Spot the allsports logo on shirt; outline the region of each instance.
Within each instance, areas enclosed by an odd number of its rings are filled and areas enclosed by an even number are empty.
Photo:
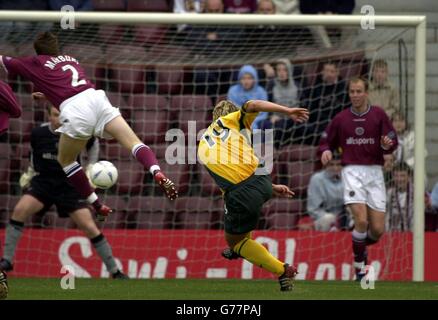
[[[350,137],[346,140],[346,144],[349,145],[362,145],[375,144],[375,139],[373,138],[356,138]]]

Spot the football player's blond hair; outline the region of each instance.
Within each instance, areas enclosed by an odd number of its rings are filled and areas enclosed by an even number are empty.
[[[216,104],[213,111],[213,121],[215,121],[220,117],[228,115],[230,113],[238,111],[239,109],[236,105],[229,101],[225,100],[223,100]]]

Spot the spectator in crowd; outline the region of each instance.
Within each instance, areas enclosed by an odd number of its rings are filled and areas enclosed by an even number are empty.
[[[225,13],[232,13],[243,14],[254,13],[257,9],[257,0],[224,0],[224,5]]]
[[[353,12],[355,5],[355,0],[304,0],[300,2],[300,10],[302,14],[350,14]],[[333,46],[332,41],[339,42],[344,33],[346,37],[351,37],[350,34],[353,33],[349,30],[344,30],[335,27],[327,28],[320,26],[313,26],[311,29],[314,36],[320,43],[320,44],[326,48],[332,48]]]
[[[209,25],[196,26],[188,26],[185,31],[184,44],[189,47],[197,61],[203,61],[208,62],[216,57],[221,57],[226,56],[229,51],[234,49],[244,36],[244,29],[240,28]],[[219,95],[226,94],[228,90],[228,85],[232,80],[232,72],[223,68],[213,67],[204,67],[194,67],[194,82],[196,90],[195,94],[206,94],[215,99]],[[206,0],[204,13],[216,14],[223,13],[224,7],[222,0]]]
[[[342,166],[339,152],[334,152],[332,160],[327,163],[324,169],[313,174],[310,180],[307,192],[308,196],[307,203],[307,211],[314,221],[315,230],[322,231],[335,231],[339,228],[343,229],[348,226],[348,218],[346,214],[343,197],[344,187],[341,177]]]
[[[174,4],[173,11],[175,13],[199,13],[203,12],[205,8],[204,9],[206,0],[174,0]]]
[[[204,0],[174,0],[173,12],[178,14],[185,13],[200,13],[204,12],[205,8],[206,1]],[[187,26],[188,25],[183,24],[177,26],[177,31],[180,32],[184,30]]]
[[[385,217],[387,230],[408,231],[412,231],[413,205],[414,204],[413,197],[413,193],[412,172],[410,167],[405,163],[400,163],[394,167],[393,174],[393,185],[387,189],[387,211]]]
[[[58,11],[62,9],[63,6],[68,5],[72,6],[73,7],[75,11],[89,11],[93,10],[92,0],[72,0],[68,1],[62,0],[49,0],[48,2],[50,10],[54,10]]]
[[[228,89],[227,99],[234,103],[236,106],[240,107],[246,102],[250,100],[268,100],[267,91],[258,84],[259,80],[258,74],[256,69],[251,65],[245,65],[240,68],[238,76],[239,83],[232,86]],[[268,117],[268,112],[260,112],[254,121],[252,127],[254,129],[259,129],[262,121],[266,120]]]
[[[345,105],[349,102],[346,83],[340,76],[338,66],[333,62],[325,62],[321,72],[317,77],[314,85],[307,88],[303,93],[302,104],[309,108],[310,116],[308,123],[299,126],[300,130],[296,130],[294,134],[295,139],[305,138],[303,143],[310,145],[317,145],[321,134],[326,128],[328,124],[334,116],[344,109]]]
[[[388,65],[386,61],[381,59],[379,59],[374,62],[372,69],[372,78],[370,83],[369,94],[369,100],[370,104],[379,106],[383,108],[390,118],[394,112],[399,111],[399,96],[398,92],[391,82],[389,82],[388,77]]]
[[[414,155],[415,135],[414,131],[409,128],[405,116],[400,112],[396,112],[391,116],[392,124],[398,137],[399,144],[393,155],[395,163],[400,163],[405,162],[412,170],[414,167]],[[425,150],[425,156],[427,156],[427,150]]]
[[[299,2],[300,10],[302,14],[352,14],[355,6],[355,0],[304,0]]]
[[[300,83],[294,78],[294,68],[288,59],[280,59],[275,63],[274,78],[269,81],[267,87],[269,101],[271,101],[286,106],[293,107],[298,105],[301,92]],[[283,133],[286,131],[287,127],[292,125],[292,121],[289,121],[289,118],[277,114],[273,114],[265,121],[261,125],[263,129],[269,129],[274,128],[275,135],[274,139],[277,146],[282,140]]]
[[[277,14],[300,14],[299,5],[300,0],[273,0],[276,9],[275,12]]]
[[[434,210],[438,211],[438,181],[434,186],[432,190],[430,198],[431,202],[431,205]]]

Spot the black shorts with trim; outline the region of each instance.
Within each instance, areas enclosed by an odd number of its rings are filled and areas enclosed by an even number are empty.
[[[263,204],[272,197],[272,183],[270,175],[252,175],[252,176],[236,185],[226,190],[224,195],[225,205],[224,224],[226,232],[230,234],[243,234],[254,230],[257,226],[262,210]]]
[[[81,198],[78,192],[70,184],[63,180],[48,179],[38,175],[32,178],[30,186],[25,193],[31,195],[44,204],[42,212],[46,212],[55,204],[59,217],[69,217],[69,214],[79,209],[86,208],[88,207],[86,200]]]

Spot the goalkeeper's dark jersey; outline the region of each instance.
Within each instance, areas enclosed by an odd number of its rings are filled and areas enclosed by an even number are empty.
[[[57,160],[58,146],[60,135],[52,131],[51,126],[47,123],[33,129],[31,135],[31,143],[32,153],[31,157],[34,170],[43,178],[58,180],[58,182],[67,181],[66,175]],[[91,138],[87,144],[87,150],[93,143],[95,138]]]

